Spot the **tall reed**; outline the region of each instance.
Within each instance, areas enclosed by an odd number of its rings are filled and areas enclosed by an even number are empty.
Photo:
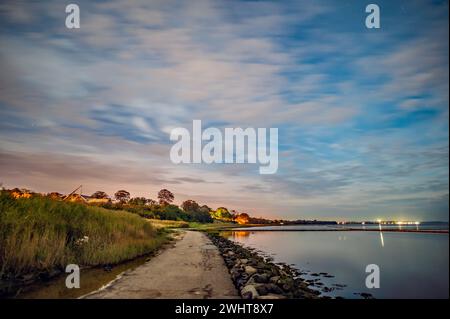
[[[93,207],[75,203],[70,203],[39,197],[27,199],[14,199],[5,192],[0,192],[0,277],[14,277],[25,274],[56,269],[64,269],[67,264],[74,263],[83,266],[88,266],[117,263],[126,260],[148,253],[160,246],[165,240],[164,234],[156,229],[146,220],[134,214],[121,211],[113,211],[97,207]]]

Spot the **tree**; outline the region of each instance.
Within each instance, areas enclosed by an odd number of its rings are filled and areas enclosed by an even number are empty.
[[[142,206],[146,205],[146,204],[148,200],[144,197],[135,197],[129,200],[129,204],[140,206]]]
[[[114,195],[116,200],[123,204],[124,203],[128,202],[130,198],[130,193],[128,191],[124,190],[118,190]]]
[[[173,193],[166,189],[159,190],[158,197],[160,204],[164,206],[169,204],[173,202],[174,198],[174,197]]]
[[[30,198],[35,194],[30,191],[30,190],[22,188],[22,189],[15,188],[9,191],[9,192],[11,196],[17,199],[18,198]]]
[[[223,207],[219,207],[215,212],[212,212],[212,216],[213,218],[222,220],[229,221],[232,219],[232,215],[230,213],[227,208]]]
[[[180,220],[178,219],[185,220],[189,220],[189,215],[182,211],[178,206],[170,204],[168,204],[160,207],[159,216],[160,214],[161,219],[174,220]]]
[[[202,205],[204,206],[201,206],[199,210],[204,213],[208,213],[209,214],[212,210],[211,208],[206,205]]]
[[[61,193],[55,192],[51,192],[47,194],[47,197],[54,200],[59,200],[63,198],[63,195]]]
[[[191,213],[192,217],[193,220],[196,221],[203,223],[209,223],[213,222],[213,220],[209,213],[209,212],[202,211],[201,209],[197,211]]]
[[[199,211],[200,207],[198,203],[193,200],[187,200],[183,202],[181,206],[184,211],[187,212],[195,212]]]
[[[157,203],[155,200],[151,199],[147,199],[147,205],[152,206],[156,205]]]
[[[245,213],[242,213],[236,216],[235,221],[239,224],[248,224],[250,219],[249,215]]]
[[[191,220],[203,223],[209,223],[213,222],[213,221],[210,215],[210,208],[205,205],[201,207],[198,203],[193,200],[187,200],[182,203],[181,207],[188,215]]]
[[[101,191],[98,191],[94,192],[91,196],[92,198],[99,199],[108,199],[109,197],[105,192]]]

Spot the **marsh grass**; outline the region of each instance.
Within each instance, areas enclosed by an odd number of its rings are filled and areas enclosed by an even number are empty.
[[[93,207],[75,203],[70,203],[39,197],[27,199],[14,199],[4,192],[0,192],[0,278],[12,278],[31,273],[50,271],[56,269],[63,270],[67,264],[73,263],[83,266],[90,266],[119,263],[153,251],[166,241],[165,231],[155,229],[148,221],[134,214],[121,211],[113,211],[97,207]]]
[[[154,227],[158,229],[165,228],[187,228],[189,227],[189,223],[185,221],[164,220],[155,219],[148,219],[148,223],[149,221],[152,225]]]

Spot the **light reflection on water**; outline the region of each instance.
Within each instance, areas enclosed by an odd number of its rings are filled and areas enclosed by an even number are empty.
[[[276,262],[283,262],[294,265],[299,269],[309,271],[303,276],[307,279],[314,279],[318,278],[328,287],[338,284],[348,285],[342,290],[336,290],[325,294],[333,296],[341,296],[347,298],[359,298],[354,293],[370,293],[377,298],[448,298],[449,279],[448,274],[449,265],[448,261],[449,243],[448,234],[384,232],[339,231],[240,231],[222,232],[223,236],[235,241],[264,252],[273,256]],[[381,276],[381,287],[377,289],[369,289],[365,287],[366,276],[365,269],[368,264],[377,264],[380,268]],[[331,274],[334,278],[315,277],[310,274],[321,272]]]

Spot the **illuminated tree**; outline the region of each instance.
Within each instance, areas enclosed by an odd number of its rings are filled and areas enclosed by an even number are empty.
[[[226,207],[220,207],[215,210],[217,211],[211,212],[213,218],[227,221],[231,221],[232,220],[232,216]]]
[[[249,215],[245,213],[240,213],[235,219],[235,221],[239,224],[247,224],[249,223],[249,219],[250,219]]]

